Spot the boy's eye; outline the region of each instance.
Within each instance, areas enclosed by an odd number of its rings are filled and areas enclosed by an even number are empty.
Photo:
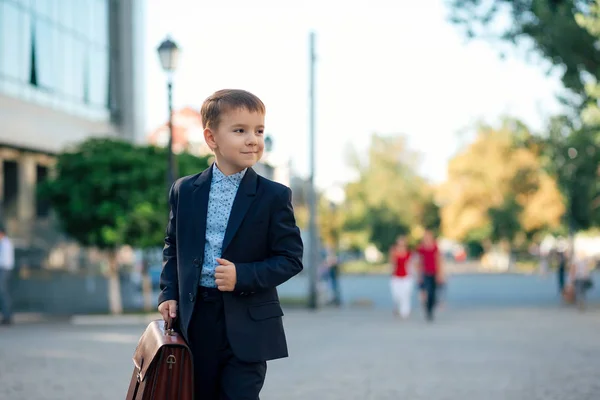
[[[244,129],[242,128],[238,128],[234,130],[234,132],[239,133],[244,133]]]
[[[258,130],[257,133],[259,135],[263,135],[264,134],[264,130]]]

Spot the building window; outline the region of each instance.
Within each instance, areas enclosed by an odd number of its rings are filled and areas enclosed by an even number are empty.
[[[56,63],[55,58],[60,57],[61,53],[59,48],[55,47],[55,39],[56,29],[49,20],[38,18],[33,21],[35,28],[34,32],[35,36],[32,40],[35,44],[36,52],[36,68],[38,79],[38,86],[47,90],[52,90],[56,89],[56,76],[58,71],[55,67]]]
[[[90,98],[89,94],[90,84],[91,79],[89,71],[90,68],[89,63],[89,57],[87,52],[84,57],[85,59],[83,73],[84,71],[83,84],[84,84],[83,91],[83,99],[84,103],[89,105],[90,103]]]
[[[89,116],[93,115],[107,119],[110,108],[109,79],[109,0],[30,0],[26,1],[0,0],[0,90],[9,95],[46,105],[51,105],[64,111]]]
[[[109,97],[108,90],[108,80],[109,76],[108,59],[108,54],[105,49],[94,47],[88,51],[90,62],[89,81],[90,99],[90,103],[96,106],[108,108],[107,99]]]
[[[2,215],[6,218],[14,218],[17,216],[18,192],[18,164],[14,161],[3,161],[3,189],[4,197]]]
[[[44,218],[49,216],[50,210],[50,204],[46,199],[41,197],[37,194],[36,203],[36,213],[37,217]],[[39,185],[44,182],[48,179],[48,168],[41,165],[37,165],[36,170],[36,183],[39,187]]]
[[[73,38],[72,42],[73,50],[73,55],[74,59],[73,64],[73,69],[71,78],[72,80],[72,95],[74,96],[74,100],[78,103],[83,103],[84,87],[84,81],[85,75],[84,71],[85,55],[86,49],[83,42],[77,39],[78,38]]]
[[[35,26],[36,25],[32,24],[31,50],[30,72],[29,83],[34,86],[38,86],[37,72],[36,61],[36,56],[35,33]]]
[[[23,46],[22,36],[24,31],[28,32],[28,37],[30,33],[29,26],[23,28],[24,16],[23,12],[16,4],[5,2],[1,4],[0,15],[0,73],[2,77],[8,80],[15,81],[27,82],[29,69],[28,67],[29,51],[29,41]]]

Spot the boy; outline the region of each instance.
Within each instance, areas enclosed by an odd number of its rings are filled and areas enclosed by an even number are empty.
[[[264,128],[265,106],[257,96],[242,90],[220,90],[206,99],[201,108],[205,141],[215,154],[215,163],[202,173],[177,180],[171,188],[169,196],[170,212],[164,247],[164,264],[160,279],[159,312],[167,322],[177,317],[178,327],[190,346],[194,359],[195,398],[205,400],[257,400],[265,379],[266,361],[286,357],[288,353],[282,322],[283,313],[279,303],[276,287],[301,271],[303,247],[292,209],[290,189],[257,175],[251,167],[261,158],[264,147]]]

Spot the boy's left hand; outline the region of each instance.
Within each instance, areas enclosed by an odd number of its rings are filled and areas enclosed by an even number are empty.
[[[216,258],[216,260],[220,265],[216,267],[215,274],[215,281],[219,290],[222,291],[233,291],[237,282],[236,271],[235,264],[225,259],[220,258]]]

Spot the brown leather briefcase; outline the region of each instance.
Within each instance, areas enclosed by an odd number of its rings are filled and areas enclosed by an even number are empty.
[[[193,364],[191,351],[182,336],[166,326],[162,320],[155,320],[149,324],[139,341],[133,357],[134,369],[127,395],[126,400],[192,400],[194,395],[193,380]]]

